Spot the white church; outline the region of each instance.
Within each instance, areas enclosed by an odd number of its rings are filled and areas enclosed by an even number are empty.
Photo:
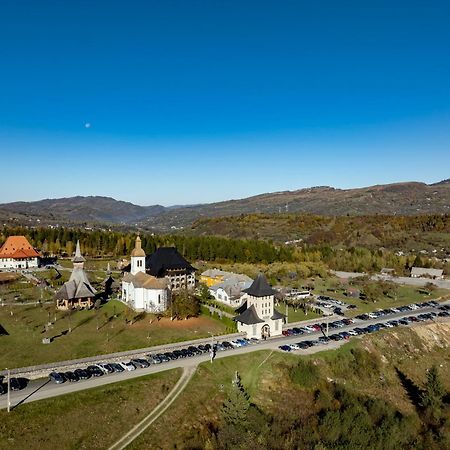
[[[243,304],[236,311],[239,315],[233,318],[237,323],[239,332],[245,332],[248,339],[249,338],[264,339],[273,336],[277,336],[282,334],[282,326],[286,317],[274,308],[274,297],[277,292],[268,283],[263,274],[259,274],[250,287],[242,292],[246,293],[242,297]]]
[[[136,239],[136,243],[131,255],[131,265],[130,272],[125,273],[122,282],[122,301],[126,303],[129,307],[138,311],[143,311],[153,313],[163,312],[169,307],[171,298],[171,292],[169,288],[169,281],[165,278],[158,278],[146,273],[145,265],[146,255],[141,246],[141,240],[139,236]]]

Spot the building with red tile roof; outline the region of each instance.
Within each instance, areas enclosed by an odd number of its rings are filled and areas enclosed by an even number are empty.
[[[0,249],[0,269],[24,269],[38,267],[40,254],[33,248],[25,236],[9,236]]]

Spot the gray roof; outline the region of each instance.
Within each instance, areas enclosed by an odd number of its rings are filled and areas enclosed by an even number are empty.
[[[257,314],[255,307],[253,305],[237,316],[235,316],[233,320],[243,323],[247,325],[251,325],[264,322],[264,320],[260,319]]]
[[[73,269],[70,279],[59,289],[55,295],[55,298],[60,299],[69,299],[67,300],[82,298],[90,298],[94,297],[97,291],[93,288],[88,279],[85,272],[82,268],[77,267]]]
[[[254,297],[262,297],[276,295],[277,291],[271,288],[263,274],[259,274],[258,276],[249,288],[243,291]]]
[[[287,316],[274,309],[274,312],[271,318],[271,320],[274,320],[283,319]]]
[[[75,255],[72,261],[77,263],[84,262],[85,262],[85,258],[82,256],[80,248],[80,243],[78,239],[77,241]]]
[[[214,278],[218,276],[222,276],[224,281],[232,280],[236,280],[240,282],[249,282],[253,281],[251,278],[244,274],[239,274],[232,272],[225,271],[218,269],[208,269],[201,274],[202,276],[206,276]]]

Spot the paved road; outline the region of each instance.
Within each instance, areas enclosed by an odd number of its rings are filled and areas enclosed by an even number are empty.
[[[26,388],[21,391],[11,393],[11,407],[25,403],[58,396],[87,389],[134,378],[175,368],[195,368],[198,364],[209,360],[208,353],[194,357],[180,359],[156,365],[152,365],[148,368],[140,369],[130,372],[115,373],[74,383],[67,382],[61,385],[57,385],[47,380],[32,380]],[[280,345],[295,343],[318,338],[322,333],[317,331],[309,334],[285,337],[278,337],[244,347],[218,352],[216,358],[238,355],[261,350],[277,350]],[[330,330],[330,334],[350,330],[356,327],[365,326],[390,320],[437,310],[436,308],[424,308],[419,310],[393,314],[381,318],[363,321],[356,319],[354,324],[334,330]],[[328,344],[318,345],[305,350],[296,350],[295,354],[309,354],[328,349],[337,348],[346,341],[332,341]],[[0,398],[0,408],[6,408],[6,394]],[[316,322],[322,322],[319,318]],[[446,321],[448,319],[438,319]]]

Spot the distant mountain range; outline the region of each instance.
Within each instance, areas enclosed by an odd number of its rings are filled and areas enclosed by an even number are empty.
[[[145,229],[163,232],[188,227],[198,219],[241,215],[255,213],[308,213],[330,216],[386,214],[391,215],[450,214],[450,179],[429,185],[419,182],[408,182],[373,186],[355,189],[338,189],[327,186],[263,194],[247,198],[214,203],[166,207],[159,205],[141,206],[107,197],[96,196],[49,199],[32,202],[19,202],[0,204],[0,219],[1,223],[40,224],[80,225],[112,224],[130,227],[138,226]]]

